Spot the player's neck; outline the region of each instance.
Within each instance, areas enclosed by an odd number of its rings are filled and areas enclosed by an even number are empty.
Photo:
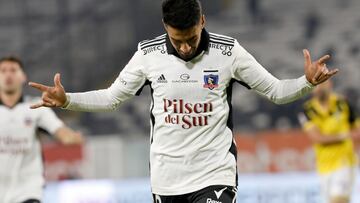
[[[0,91],[0,100],[2,104],[8,107],[13,107],[17,104],[20,99],[22,95],[22,91],[18,91],[10,93],[5,93],[7,92]]]
[[[319,103],[324,109],[328,109],[329,105],[329,96],[324,96],[326,97],[318,98]]]

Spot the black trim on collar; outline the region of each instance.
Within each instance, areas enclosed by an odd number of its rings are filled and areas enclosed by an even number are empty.
[[[5,105],[2,101],[0,97],[0,106],[3,105],[1,106],[5,106],[9,108],[13,108],[14,107],[20,103],[23,103],[24,101],[24,97],[22,94],[21,96],[18,100],[14,105],[15,106],[10,107]]]
[[[196,57],[201,53],[204,51],[208,51],[209,49],[210,37],[208,32],[204,28],[202,31],[201,36],[200,43],[195,55],[190,59],[185,61],[189,61]],[[168,34],[166,34],[166,41],[167,53],[175,56],[179,58],[181,58],[177,52],[176,50],[171,43],[170,39],[169,38]]]

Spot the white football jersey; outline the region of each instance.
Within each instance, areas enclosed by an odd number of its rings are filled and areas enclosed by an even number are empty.
[[[37,129],[41,128],[52,134],[64,124],[58,119],[52,110],[48,108],[30,109],[31,100],[21,98],[21,99],[14,107],[10,108],[2,104],[0,98],[0,161],[1,165],[0,170],[0,203],[16,203],[24,201],[28,199],[41,199],[44,185],[42,155],[40,143],[36,133]]]
[[[197,56],[189,61],[185,61],[179,58],[167,35],[163,35],[151,40],[140,42],[136,53],[111,86],[107,89],[81,93],[69,93],[66,109],[82,111],[104,111],[116,109],[119,105],[140,91],[143,85],[149,84],[152,92],[151,119],[151,134],[150,164],[151,184],[153,193],[160,195],[178,195],[193,192],[212,185],[223,185],[236,186],[237,182],[236,157],[237,153],[232,131],[231,100],[233,82],[237,82],[267,97],[276,103],[284,103],[292,101],[306,94],[312,89],[312,85],[303,76],[297,79],[287,80],[279,80],[266,71],[236,40],[230,37],[211,33],[203,30]]]

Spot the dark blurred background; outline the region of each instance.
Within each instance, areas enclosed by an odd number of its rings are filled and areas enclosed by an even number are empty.
[[[55,73],[60,71],[64,86],[68,92],[106,88],[112,83],[135,51],[139,41],[157,36],[164,32],[161,20],[161,1],[143,0],[0,0],[0,56],[13,54],[19,56],[24,60],[29,80],[51,84]],[[340,68],[341,72],[335,79],[336,90],[346,96],[353,105],[360,109],[359,88],[360,70],[358,66],[360,57],[360,14],[360,0],[329,0],[325,1],[313,0],[236,0],[208,1],[202,0],[204,11],[207,18],[207,31],[234,36],[263,66],[276,76],[282,79],[300,77],[303,73],[303,62],[302,49],[307,47],[315,58],[328,53],[334,56],[328,66]],[[58,111],[68,124],[81,130],[88,134],[102,134],[119,133],[125,136],[149,136],[149,107],[150,99],[148,89],[140,96],[123,105],[118,111],[110,113],[81,113]],[[302,100],[287,105],[277,106],[258,95],[239,86],[235,88],[233,97],[235,128],[236,132],[252,132],[271,128],[286,129],[299,127],[296,115],[301,109]],[[39,96],[39,92],[26,87],[26,93]]]

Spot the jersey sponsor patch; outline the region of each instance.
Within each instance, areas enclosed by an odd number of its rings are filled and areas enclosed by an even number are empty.
[[[210,33],[209,46],[209,48],[217,49],[220,50],[223,55],[231,56],[233,47],[234,47],[235,39],[228,37],[220,35],[218,35]]]
[[[146,55],[153,52],[158,51],[163,54],[167,53],[166,52],[165,37],[166,36],[165,34],[150,40],[146,40],[139,43],[140,48],[143,52],[144,55]]]
[[[160,42],[145,46],[142,48],[143,54],[146,55],[155,51],[159,51],[161,54],[165,54],[166,52],[165,40],[161,41]]]
[[[164,119],[166,124],[178,125],[185,129],[189,129],[193,127],[197,127],[206,126],[209,124],[209,119],[211,116],[209,113],[213,112],[213,104],[210,102],[201,103],[197,103],[187,102],[182,99],[168,99],[164,98],[163,101],[164,108],[164,112],[167,114]]]
[[[191,79],[193,78],[189,75],[191,74],[183,73],[185,74],[181,74],[178,79],[173,80],[171,81],[172,83],[185,84],[198,83],[198,80],[194,79]]]

